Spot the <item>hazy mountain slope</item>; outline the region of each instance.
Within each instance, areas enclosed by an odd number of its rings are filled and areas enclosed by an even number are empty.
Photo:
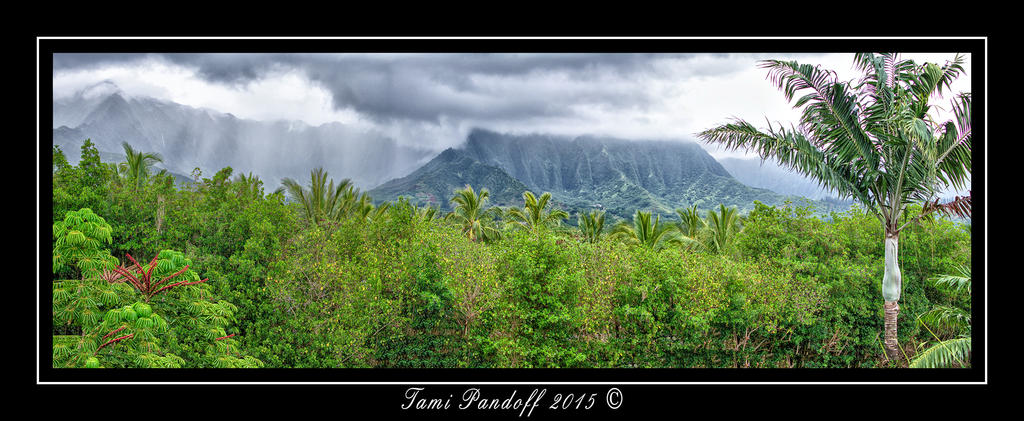
[[[524,184],[509,175],[500,168],[484,164],[467,156],[465,152],[449,148],[423,166],[407,176],[389,181],[368,192],[375,202],[394,201],[400,196],[405,196],[418,205],[440,206],[443,211],[451,210],[450,200],[454,195],[454,191],[470,184],[477,192],[486,187],[490,192],[489,205],[506,206],[523,206],[522,193],[528,189]]]
[[[734,177],[741,182],[749,186],[768,189],[781,194],[799,196],[815,199],[821,199],[827,197],[834,197],[835,194],[821,188],[817,182],[781,166],[772,161],[763,161],[757,159],[724,158],[719,160],[722,166]]]
[[[695,204],[704,210],[722,204],[747,210],[752,209],[754,200],[778,205],[785,200],[784,196],[765,190],[748,187],[737,181],[712,157],[696,143],[681,142],[626,140],[585,136],[574,138],[551,136],[511,136],[483,130],[473,130],[464,147],[468,155],[482,162],[500,167],[538,193],[548,191],[558,200],[575,209],[602,208],[619,217],[629,218],[636,209],[652,210],[669,215],[674,209]]]
[[[608,181],[620,176],[646,189],[661,190],[667,186],[707,173],[716,176],[729,177],[728,173],[696,143],[625,140],[584,136],[575,138],[531,135],[527,136],[513,136],[477,129],[470,133],[464,148],[469,155],[483,162],[499,166],[528,185],[551,190],[572,191]]]
[[[283,177],[307,180],[311,169],[322,165],[334,179],[349,178],[358,186],[366,189],[396,177],[404,176],[425,162],[436,152],[400,145],[392,139],[375,132],[366,132],[337,123],[312,126],[296,121],[279,121],[269,122],[240,119],[235,116],[145,97],[129,98],[108,87],[101,95],[89,92],[54,102],[54,117],[53,142],[64,150],[70,162],[76,163],[80,156],[80,147],[83,140],[89,137],[101,152],[122,154],[121,141],[127,141],[137,150],[161,153],[169,169],[180,174],[190,174],[193,168],[200,167],[206,176],[229,165],[237,172],[252,172],[262,178],[269,187],[276,187]]]
[[[540,135],[512,136],[478,129],[472,131],[461,149],[447,150],[422,168],[401,179],[391,181],[370,192],[376,200],[391,200],[401,195],[416,198],[422,205],[428,197],[436,204],[450,199],[452,188],[470,184],[476,188],[487,187],[500,201],[513,201],[521,205],[521,190],[529,190],[537,194],[551,191],[555,206],[574,212],[600,208],[619,218],[631,218],[636,210],[652,210],[664,215],[671,215],[674,209],[695,204],[701,209],[711,209],[720,203],[746,210],[752,209],[755,199],[768,204],[780,204],[788,198],[767,190],[748,187],[735,179],[696,143],[640,141],[587,137],[572,138]]]

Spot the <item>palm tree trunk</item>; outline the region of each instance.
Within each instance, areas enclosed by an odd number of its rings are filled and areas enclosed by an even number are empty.
[[[899,353],[897,330],[899,307],[898,303],[901,290],[901,274],[898,263],[898,232],[888,231],[885,237],[885,267],[882,287],[884,301],[884,326],[885,337],[884,342],[887,355],[891,359],[898,359]]]
[[[164,198],[162,195],[158,195],[157,201],[158,203],[158,207],[156,215],[156,229],[157,233],[162,233],[162,228],[164,216],[165,209],[164,208]]]

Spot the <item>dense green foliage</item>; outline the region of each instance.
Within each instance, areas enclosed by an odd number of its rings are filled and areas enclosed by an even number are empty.
[[[69,241],[71,226],[94,224],[80,230],[90,246],[62,263],[54,276],[54,367],[870,367],[909,364],[886,359],[880,342],[882,226],[876,217],[857,208],[821,219],[810,207],[758,205],[744,217],[724,207],[702,219],[693,207],[689,221],[657,217],[642,211],[615,236],[600,212],[574,216],[582,228],[557,226],[562,211],[541,198],[509,215],[509,209],[490,205],[483,189],[451,192],[453,211],[447,219],[435,208],[420,208],[405,198],[373,209],[373,213],[320,211],[300,199],[289,204],[282,193],[265,194],[261,180],[250,175],[233,178],[229,167],[180,189],[153,174],[141,184],[113,182],[116,171],[88,157],[77,166],[54,167],[54,257]],[[904,314],[920,315],[942,305],[970,311],[970,294],[925,281],[970,263],[970,231],[963,225],[939,218],[908,227],[900,244],[904,276]],[[116,272],[74,270],[91,256],[120,256],[113,263],[152,284],[179,272],[157,288],[182,283],[150,295]],[[934,338],[911,317],[903,317],[899,332],[909,358]]]
[[[971,361],[970,354],[972,346],[971,335],[971,313],[955,305],[935,304],[932,309],[920,315],[917,319],[919,323],[935,339],[935,343],[915,357],[910,366],[914,368],[940,368],[969,366]],[[969,268],[961,265],[958,269],[959,275],[945,274],[930,280],[936,287],[949,290],[955,297],[962,298],[971,294],[971,272]]]

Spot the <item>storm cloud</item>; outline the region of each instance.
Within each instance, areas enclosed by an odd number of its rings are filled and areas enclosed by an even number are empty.
[[[628,138],[693,140],[695,133],[733,117],[754,121],[795,122],[798,116],[755,63],[762,58],[796,59],[837,70],[841,77],[851,77],[852,54],[659,54],[593,53],[469,54],[407,53],[327,54],[317,53],[237,54],[76,54],[53,55],[54,97],[65,96],[104,79],[112,81],[128,94],[136,93],[256,119],[281,118],[323,124],[332,121],[360,125],[395,137],[398,142],[432,148],[455,146],[473,126],[507,132],[570,135],[596,134]],[[162,72],[160,76],[142,82],[143,76]],[[713,155],[727,153],[712,148]]]
[[[443,119],[519,119],[572,116],[574,107],[591,105],[613,108],[645,108],[658,102],[657,97],[637,87],[645,78],[667,77],[657,66],[658,60],[683,59],[694,56],[637,54],[308,54],[60,54],[54,56],[54,74],[64,70],[137,65],[148,60],[160,60],[195,70],[197,76],[212,83],[239,86],[288,71],[298,71],[330,92],[336,109],[352,109],[378,121],[408,120],[438,123]]]

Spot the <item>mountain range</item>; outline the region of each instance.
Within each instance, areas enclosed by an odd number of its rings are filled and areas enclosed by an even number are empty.
[[[824,196],[811,181],[785,170],[762,165],[756,160],[716,160],[695,142],[643,140],[590,136],[515,135],[474,128],[459,146],[440,151],[404,145],[380,133],[334,123],[312,126],[300,121],[259,121],[147,97],[129,96],[110,83],[100,83],[69,97],[53,100],[53,144],[60,147],[73,165],[79,160],[81,143],[89,137],[107,162],[123,160],[122,140],[137,150],[160,153],[165,161],[159,166],[184,179],[198,166],[206,176],[229,165],[238,173],[252,172],[262,178],[269,190],[277,187],[282,177],[290,177],[306,185],[311,168],[324,167],[333,179],[349,178],[379,203],[405,196],[417,203],[449,210],[454,190],[469,185],[490,190],[492,206],[523,206],[522,192],[552,192],[554,206],[573,212],[601,209],[618,218],[630,218],[638,208],[670,216],[674,209],[692,205],[704,210],[723,204],[750,211],[755,200],[774,205],[802,196],[817,199]],[[834,203],[817,202],[828,210]]]
[[[735,178],[744,184],[754,187],[768,189],[781,194],[799,196],[814,199],[822,199],[836,196],[833,192],[821,187],[815,180],[804,177],[790,169],[783,167],[771,160],[748,159],[727,157],[718,159],[719,163]]]
[[[127,96],[111,84],[101,84],[79,92],[72,96],[53,100],[53,144],[61,147],[70,162],[75,164],[80,158],[80,146],[85,139],[91,139],[103,156],[123,155],[122,140],[137,150],[160,153],[164,160],[163,167],[175,173],[190,174],[197,166],[207,175],[229,165],[235,173],[250,172],[260,175],[268,186],[277,185],[282,177],[290,177],[300,181],[308,180],[310,168],[325,167],[332,175],[351,179],[356,186],[367,189],[393,178],[407,174],[434,156],[437,151],[401,145],[393,139],[378,133],[356,129],[339,123],[312,126],[299,121],[261,121],[239,118],[231,114],[196,108],[152,98]]]
[[[403,195],[421,205],[439,206],[443,210],[450,210],[448,201],[455,189],[471,184],[476,190],[487,188],[491,193],[491,204],[523,206],[522,192],[527,189],[535,193],[550,192],[555,206],[572,211],[599,209],[620,218],[630,218],[637,209],[670,216],[674,209],[694,205],[701,209],[710,209],[720,204],[739,207],[743,212],[752,209],[755,200],[774,205],[799,198],[745,185],[732,176],[724,167],[695,142],[628,140],[590,136],[568,137],[544,135],[510,135],[474,128],[460,148],[449,148],[419,169],[404,177],[387,182],[368,192],[377,201],[391,201]]]

